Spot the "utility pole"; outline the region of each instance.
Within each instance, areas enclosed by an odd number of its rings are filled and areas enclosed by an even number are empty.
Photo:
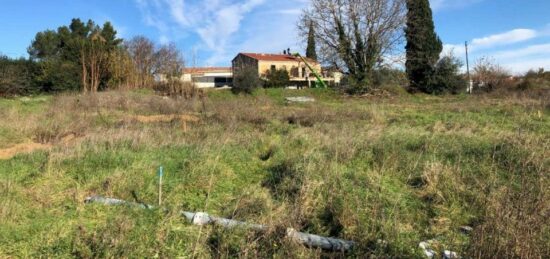
[[[468,46],[468,43],[467,41],[465,42],[466,56],[467,73],[468,81],[468,87],[467,92],[471,94],[473,91],[473,83],[471,79],[470,71],[469,66]]]

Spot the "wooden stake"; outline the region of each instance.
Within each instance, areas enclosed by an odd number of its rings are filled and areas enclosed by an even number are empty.
[[[162,202],[162,186],[163,172],[163,168],[164,167],[160,166],[159,171],[159,187],[158,200],[158,205],[161,206]]]

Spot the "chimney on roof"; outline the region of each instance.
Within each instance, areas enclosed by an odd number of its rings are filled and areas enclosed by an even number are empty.
[[[291,55],[290,48],[287,49],[287,54],[290,55]]]
[[[287,51],[285,49],[283,52],[284,55],[287,55]]]

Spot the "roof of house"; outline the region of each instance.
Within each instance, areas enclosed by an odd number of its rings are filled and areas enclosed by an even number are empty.
[[[278,54],[274,54],[254,53],[240,53],[238,54],[243,55],[257,60],[264,61],[288,62],[290,61],[301,62],[301,59],[297,57],[292,55]],[[313,63],[319,63],[311,59],[304,57],[308,62]]]
[[[232,72],[232,68],[230,67],[191,67],[187,68],[184,68],[183,71],[186,74],[195,74],[214,73],[230,73]]]

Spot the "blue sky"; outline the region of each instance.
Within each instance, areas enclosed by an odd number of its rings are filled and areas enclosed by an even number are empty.
[[[0,53],[13,57],[26,56],[26,49],[37,32],[69,23],[71,18],[92,19],[100,23],[111,21],[117,29],[121,37],[128,38],[137,35],[144,35],[159,43],[175,42],[182,51],[190,64],[194,52],[198,65],[229,65],[232,58],[239,52],[279,52],[289,47],[295,50],[303,47],[296,30],[296,23],[301,9],[307,6],[309,0],[96,0],[2,0],[0,11]],[[463,43],[467,40],[471,43],[472,64],[478,57],[489,56],[514,73],[524,72],[530,68],[543,67],[550,71],[550,0],[431,0],[437,31],[445,44],[445,51],[453,51],[456,56],[462,57],[464,53]]]

